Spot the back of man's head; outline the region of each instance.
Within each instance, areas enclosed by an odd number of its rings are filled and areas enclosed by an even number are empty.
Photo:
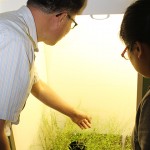
[[[127,9],[123,18],[122,25],[121,23],[120,35],[121,39],[125,42],[125,44],[130,46],[134,44],[136,41],[143,42],[144,42],[150,45],[150,0],[137,0],[137,1],[130,5]]]
[[[66,11],[70,14],[78,14],[82,8],[84,8],[86,4],[86,0],[28,0],[27,2],[27,6],[30,6],[35,7],[46,13],[61,12]]]

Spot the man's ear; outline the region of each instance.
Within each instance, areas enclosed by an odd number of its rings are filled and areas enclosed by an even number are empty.
[[[62,23],[66,20],[67,14],[68,16],[67,12],[62,12],[64,13],[61,13],[57,15],[56,16],[59,23]]]
[[[143,53],[143,48],[141,42],[136,42],[133,48],[134,50],[134,52],[139,59],[140,59]]]

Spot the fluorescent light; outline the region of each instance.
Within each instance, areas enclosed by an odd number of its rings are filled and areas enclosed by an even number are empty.
[[[99,20],[103,20],[109,18],[110,15],[109,14],[106,14],[102,15],[90,15],[92,19]]]

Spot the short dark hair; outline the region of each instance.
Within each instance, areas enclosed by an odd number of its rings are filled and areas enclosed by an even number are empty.
[[[150,45],[150,0],[137,0],[137,1],[130,5],[127,9],[124,15],[123,20],[121,24],[120,33],[120,37],[124,42],[127,46],[129,46],[133,45],[136,41],[145,43],[149,45]]]
[[[31,6],[41,9],[43,12],[48,13],[57,12],[61,12],[66,11],[71,14],[76,14],[80,12],[80,10],[82,10],[86,4],[86,0],[28,0],[27,2],[27,6],[31,5]]]

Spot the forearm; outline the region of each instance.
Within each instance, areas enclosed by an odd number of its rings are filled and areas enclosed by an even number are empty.
[[[9,143],[7,138],[5,134],[3,133],[0,138],[0,149],[3,150],[10,150]]]
[[[39,81],[39,82],[33,85],[32,90],[32,94],[42,102],[48,106],[66,115],[71,118],[74,123],[75,123],[82,129],[90,128],[91,126],[91,117],[75,109],[71,106],[68,104],[54,92],[51,88],[41,81]]]
[[[44,83],[44,82],[40,81],[34,85],[32,89],[32,94],[42,102],[48,106],[70,117],[71,117],[76,114],[76,112],[74,108],[68,104],[61,98],[48,86]]]
[[[4,131],[5,127],[5,120],[1,120],[0,118],[0,150],[10,150],[8,139],[5,134],[5,129]]]

